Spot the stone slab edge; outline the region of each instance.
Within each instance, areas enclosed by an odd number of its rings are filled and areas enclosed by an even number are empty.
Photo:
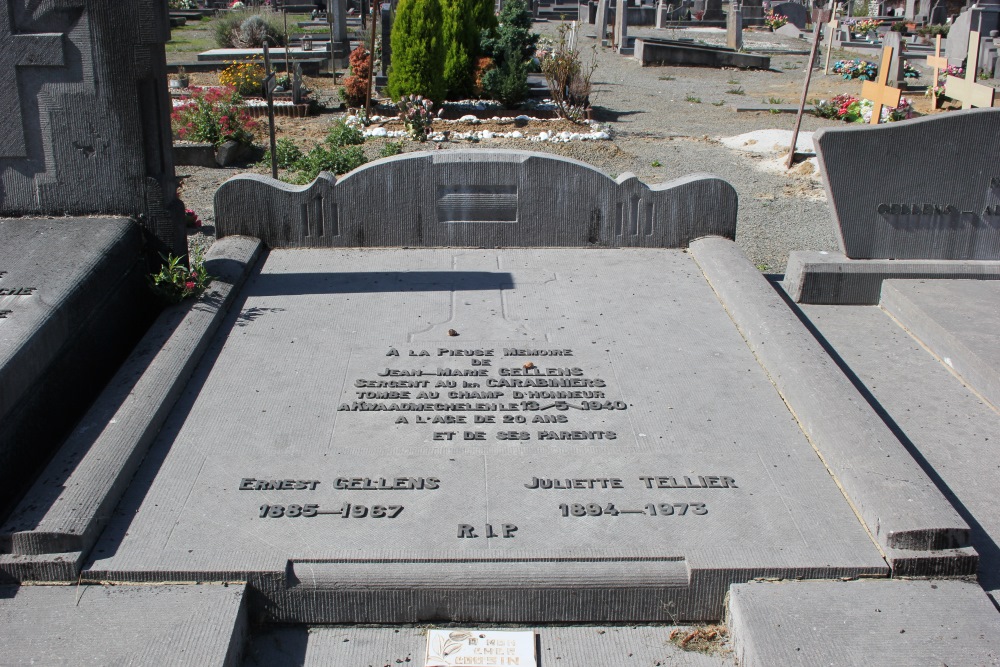
[[[827,467],[883,552],[889,549],[935,550],[968,547],[970,529],[866,402],[760,272],[746,258],[735,243],[721,238],[704,238],[691,243],[690,250],[726,310]]]
[[[170,308],[161,315],[0,531],[0,552],[27,555],[90,551],[193,371],[261,251],[260,240],[244,237],[231,237],[215,243],[206,256],[206,270],[215,277],[208,290],[195,302]],[[26,571],[23,560],[17,571]]]
[[[811,251],[794,251],[790,253],[782,286],[795,303],[821,305],[878,305],[883,281],[889,279],[971,279],[1000,280],[1000,261],[982,260],[853,260],[840,253],[827,253]]]
[[[883,287],[880,305],[882,309],[899,322],[909,333],[920,341],[958,375],[983,398],[995,408],[1000,408],[1000,371],[973,351],[932,317],[928,316],[920,305],[910,298],[911,291],[903,289],[896,281],[888,281]]]

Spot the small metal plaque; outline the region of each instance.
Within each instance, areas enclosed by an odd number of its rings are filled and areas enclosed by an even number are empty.
[[[276,76],[274,72],[271,72],[265,79],[263,83],[264,87],[264,92],[266,97],[271,95],[277,87],[277,81]]]
[[[521,631],[432,629],[427,632],[427,644],[425,667],[498,666],[537,667],[535,648],[535,637],[533,631]]]

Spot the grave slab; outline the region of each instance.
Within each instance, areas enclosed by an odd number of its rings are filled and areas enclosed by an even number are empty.
[[[157,665],[237,667],[241,662],[244,643],[248,633],[244,587],[234,585],[110,586],[85,585],[81,586],[54,586],[0,587],[0,654],[4,663],[23,665]]]
[[[768,69],[770,65],[770,57],[739,52],[733,49],[697,44],[683,41],[643,38],[636,38],[634,56],[643,66],[658,65],[672,65],[745,68],[750,69]]]
[[[904,281],[890,280],[883,284],[881,307],[912,335],[959,375],[970,387],[996,408],[1000,410],[1000,283],[976,281]]]
[[[979,582],[994,598],[1000,586],[1000,517],[995,500],[996,474],[994,466],[983,463],[996,459],[996,433],[1000,432],[1000,414],[956,377],[953,372],[878,306],[842,306],[804,305],[799,307],[822,343],[851,381],[860,388],[867,401],[876,407],[880,415],[969,525],[971,529],[970,542],[980,555]]]
[[[754,583],[733,586],[729,604],[729,618],[737,662],[746,667],[778,665],[939,665],[994,665],[1000,662],[1000,616],[987,596],[973,583],[957,581],[890,581]]]
[[[100,388],[155,314],[156,305],[145,284],[139,225],[125,219],[23,219],[0,220],[0,517],[38,469]]]
[[[678,250],[329,250],[272,250],[244,289],[242,302],[207,354],[92,554],[84,578],[139,581],[247,579],[264,595],[267,617],[280,622],[409,622],[452,617],[499,621],[718,619],[728,584],[758,576],[885,576],[888,566],[691,258]]]
[[[423,628],[406,627],[386,628],[326,627],[298,628],[270,627],[253,636],[247,647],[243,667],[268,667],[278,664],[298,664],[304,667],[324,667],[330,665],[421,665],[427,633]],[[541,665],[652,665],[660,664],[681,667],[733,667],[735,663],[728,645],[720,643],[717,652],[706,653],[681,649],[669,640],[672,631],[677,630],[685,636],[691,632],[690,626],[626,626],[546,627],[527,628],[536,631]]]

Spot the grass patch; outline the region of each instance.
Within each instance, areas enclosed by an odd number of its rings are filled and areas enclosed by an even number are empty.
[[[718,102],[714,102],[713,101],[712,106],[720,107],[724,105],[724,101],[719,101]]]
[[[686,101],[690,103],[700,104],[701,103],[701,99],[697,97],[695,97],[690,94],[686,96],[685,101]]]
[[[658,77],[660,81],[674,81],[676,77],[668,75],[666,75]]]
[[[783,98],[777,97],[773,97],[773,96],[768,98],[767,103],[770,104],[783,104],[784,102]]]
[[[741,96],[746,94],[744,89],[741,87],[731,89],[727,90],[727,94],[737,95],[741,95]]]
[[[738,85],[739,83],[739,81],[734,79],[731,79],[727,81],[728,86],[729,85]]]

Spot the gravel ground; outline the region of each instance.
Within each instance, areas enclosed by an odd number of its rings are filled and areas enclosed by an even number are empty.
[[[598,67],[593,76],[594,90],[591,97],[596,120],[610,126],[613,140],[554,144],[516,140],[486,140],[478,143],[448,142],[441,144],[442,149],[469,148],[485,149],[506,148],[539,150],[582,160],[613,176],[631,172],[647,183],[665,182],[692,173],[709,173],[731,182],[739,195],[737,242],[762,271],[782,273],[790,250],[833,250],[837,248],[830,211],[818,176],[807,163],[789,172],[764,170],[768,161],[776,162],[778,155],[753,155],[724,146],[718,140],[756,130],[792,130],[794,113],[736,112],[732,105],[762,102],[793,104],[800,98],[808,42],[763,32],[746,32],[748,46],[786,51],[772,56],[770,71],[677,67],[641,67],[636,60],[619,56],[608,49],[597,48]],[[228,178],[247,169],[215,169],[181,166],[176,169],[182,178],[181,198],[207,223],[190,241],[199,245],[210,244],[213,231],[212,198],[216,187]],[[815,72],[808,99],[827,98],[841,92],[859,93],[862,84]],[[722,29],[664,31],[641,27],[632,31],[636,36],[690,37],[712,43],[724,43],[725,35]],[[802,123],[803,132],[843,124],[806,115]],[[582,27],[581,42],[585,54],[595,42],[593,25]],[[534,28],[544,35],[554,36],[557,23],[538,22]],[[366,143],[366,152],[374,159],[384,141],[376,139]],[[405,141],[405,151],[426,150],[432,146]],[[281,123],[278,136],[300,136],[295,130]],[[314,123],[330,122],[340,114],[327,114]],[[333,86],[329,84],[321,94],[332,94]]]

